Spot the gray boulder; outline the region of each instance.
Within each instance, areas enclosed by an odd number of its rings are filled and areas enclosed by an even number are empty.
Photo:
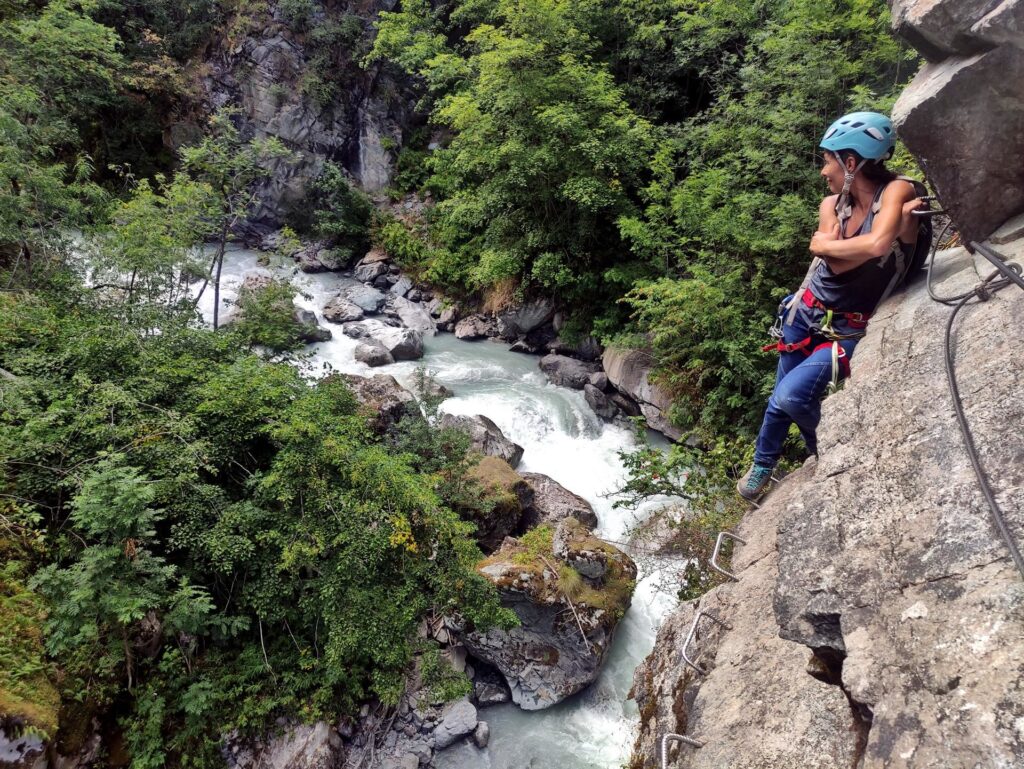
[[[893,111],[893,117],[901,137],[918,159],[965,240],[983,240],[1008,218],[1024,210],[1024,92],[1019,86],[1024,80],[1024,49],[1008,44],[987,52],[926,65],[901,95]]]
[[[458,339],[467,340],[475,340],[494,336],[496,332],[496,325],[493,319],[485,317],[481,315],[475,314],[459,320],[455,325],[455,335]],[[445,315],[443,312],[439,322],[445,322]]]
[[[422,333],[409,329],[391,326],[373,319],[358,322],[345,324],[343,328],[345,335],[383,348],[392,356],[395,361],[404,360],[416,360],[422,357],[424,351]]]
[[[323,242],[318,241],[304,244],[299,250],[291,254],[292,258],[296,261],[300,270],[307,273],[317,273],[329,271],[337,271],[344,268],[347,260],[346,254],[335,249],[330,248]]]
[[[479,722],[476,707],[466,699],[462,699],[453,703],[446,708],[439,724],[434,732],[435,748],[439,750],[446,748],[475,731]]]
[[[341,294],[345,299],[361,308],[366,313],[376,313],[382,308],[386,300],[385,294],[375,288],[358,285],[353,285],[343,290]]]
[[[551,353],[573,357],[588,361],[596,361],[600,359],[603,353],[604,349],[594,337],[588,336],[576,342],[570,343],[564,340],[559,335],[545,344],[546,349]]]
[[[428,311],[422,306],[402,297],[395,297],[392,301],[392,309],[401,321],[403,325],[426,336],[433,336],[436,332],[436,326]]]
[[[652,381],[654,366],[654,360],[648,352],[640,350],[609,348],[603,355],[603,367],[611,384],[618,390],[634,401],[650,427],[662,433],[673,440],[679,440],[683,433],[669,421],[667,414],[672,405],[671,400],[665,391]],[[616,405],[620,405],[620,401],[613,398]],[[622,409],[628,413],[627,407]]]
[[[582,390],[589,383],[591,375],[595,373],[600,367],[596,364],[561,355],[550,354],[540,359],[539,366],[553,384],[578,390]]]
[[[497,330],[500,337],[508,341],[512,341],[551,320],[554,314],[554,303],[549,299],[540,298],[505,310],[497,314]]]
[[[584,395],[585,399],[595,413],[603,419],[610,420],[618,414],[619,409],[603,391],[588,382],[584,387]]]
[[[497,668],[508,681],[513,701],[523,709],[534,710],[549,707],[580,691],[596,678],[609,648],[616,626],[630,604],[637,569],[628,556],[607,544],[610,555],[603,585],[595,584],[575,599],[568,599],[560,587],[563,569],[568,566],[551,551],[530,551],[513,538],[507,538],[498,552],[482,563],[478,571],[496,586],[503,606],[516,612],[521,624],[509,630],[493,628],[485,633],[459,631],[463,641],[475,657]],[[561,524],[575,523],[576,529],[565,551],[573,552],[580,547],[592,547],[593,537],[584,527],[570,518]]]
[[[356,321],[363,318],[364,312],[362,308],[349,300],[343,295],[338,295],[330,300],[323,308],[323,313],[325,320],[335,323],[346,323]]]
[[[306,309],[296,307],[293,316],[294,320],[299,327],[299,338],[308,343],[312,343],[328,341],[332,338],[332,332],[328,329],[321,327],[318,323],[317,318],[315,313]]]
[[[571,492],[548,476],[537,473],[520,473],[533,490],[533,500],[524,511],[521,525],[523,529],[530,529],[543,524],[556,524],[566,518],[574,518],[590,530],[598,526],[598,519],[591,505],[583,498]]]
[[[507,688],[498,684],[486,682],[476,682],[474,685],[474,697],[479,707],[483,708],[495,705],[503,704],[510,701],[511,696]]]
[[[1019,43],[1024,40],[1024,4],[1018,0],[890,0],[893,29],[931,61],[939,61],[951,56],[976,53],[997,44],[1014,41]]]
[[[401,276],[390,288],[391,293],[398,297],[403,297],[412,289],[412,282],[406,276]]]
[[[484,455],[497,457],[505,461],[513,468],[517,467],[521,461],[524,449],[508,439],[494,422],[485,416],[481,415],[470,416],[447,414],[442,415],[439,424],[441,428],[454,429],[469,435],[473,449]]]
[[[374,248],[361,258],[357,264],[361,266],[375,263],[388,262],[392,259],[387,253],[380,249]]]
[[[483,749],[487,747],[490,735],[489,726],[486,721],[480,721],[473,733],[473,740],[477,748]]]
[[[372,262],[367,264],[360,264],[353,270],[353,276],[358,280],[364,282],[372,282],[378,277],[388,272],[388,266],[382,262]]]
[[[371,367],[377,367],[394,363],[395,361],[393,357],[387,349],[375,344],[370,344],[360,343],[356,348],[354,352],[354,359]]]

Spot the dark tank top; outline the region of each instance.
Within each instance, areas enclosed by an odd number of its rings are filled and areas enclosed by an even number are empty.
[[[883,256],[871,259],[851,270],[837,274],[832,271],[824,259],[820,261],[808,285],[810,292],[826,307],[839,312],[872,314],[896,275],[898,269],[897,254],[894,249]],[[862,225],[852,237],[869,233],[884,187],[880,187],[876,193],[871,207]],[[904,259],[908,260],[913,256],[914,245],[899,243]]]

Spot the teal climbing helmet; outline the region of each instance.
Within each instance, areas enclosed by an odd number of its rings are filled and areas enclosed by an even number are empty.
[[[852,150],[865,160],[880,161],[891,157],[895,144],[895,133],[891,120],[884,115],[872,112],[856,112],[841,117],[828,128],[820,144],[821,148],[837,153],[844,150]]]

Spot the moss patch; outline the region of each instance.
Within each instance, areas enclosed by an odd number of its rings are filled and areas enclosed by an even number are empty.
[[[41,598],[26,587],[27,567],[17,546],[6,540],[0,540],[0,645],[0,717],[18,722],[23,726],[49,737],[56,732],[60,702],[58,693],[52,682],[54,671],[46,657],[42,624],[45,619],[45,606]]]

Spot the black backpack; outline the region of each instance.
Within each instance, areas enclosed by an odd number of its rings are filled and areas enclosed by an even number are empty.
[[[902,275],[897,282],[894,288],[912,283],[916,278],[920,277],[925,266],[933,243],[934,236],[932,218],[931,216],[918,216],[918,234],[914,251]],[[904,176],[899,176],[898,179],[912,183],[917,197],[926,197],[929,193],[923,182]],[[926,200],[924,209],[931,210],[931,205]]]

